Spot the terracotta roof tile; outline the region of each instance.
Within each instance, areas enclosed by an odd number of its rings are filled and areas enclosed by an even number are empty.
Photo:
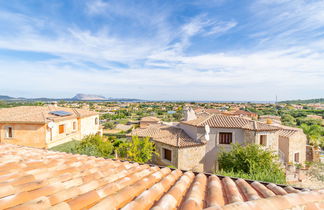
[[[44,123],[48,122],[52,120],[55,121],[73,118],[80,117],[84,117],[94,115],[98,115],[98,113],[91,111],[82,109],[62,107],[48,106],[18,106],[20,107],[6,108],[1,108],[0,111],[0,122],[11,122],[34,123]],[[53,111],[64,111],[72,113],[70,114],[72,115],[62,117],[51,114],[49,113]]]
[[[151,116],[146,117],[141,118],[140,122],[141,121],[146,122],[157,122],[161,121],[159,118]]]
[[[199,127],[205,127],[203,126],[208,125],[212,128],[240,128],[248,130],[263,131],[275,131],[279,130],[279,128],[275,126],[273,126],[263,123],[239,117],[234,116],[218,115],[209,115],[211,116],[204,117],[200,117],[196,119],[188,121],[182,121],[181,123]]]
[[[204,143],[199,142],[195,141],[186,134],[182,129],[171,126],[163,125],[150,125],[149,127],[145,128],[140,128],[133,130],[131,134],[129,136],[151,137],[153,140],[159,142],[167,144],[172,146],[179,147],[186,147],[203,145]]]
[[[69,154],[0,143],[0,158],[2,175],[0,177],[0,209],[49,209],[53,210],[78,209],[115,209],[122,208],[123,210],[138,209],[201,209],[205,208],[214,209],[278,209],[303,207],[313,209],[323,209],[324,190],[314,191],[305,191],[291,187],[233,178],[199,173],[187,172],[143,164],[133,163],[87,156]]]

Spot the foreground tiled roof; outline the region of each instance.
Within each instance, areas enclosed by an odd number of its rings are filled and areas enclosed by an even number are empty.
[[[252,120],[249,120],[244,118],[232,116],[218,115],[211,115],[207,117],[201,117],[194,120],[180,122],[182,123],[195,126],[202,127],[206,125],[208,125],[213,128],[240,128],[249,130],[264,131],[274,131],[279,130],[279,128],[274,126]]]
[[[92,111],[81,109],[61,107],[49,106],[20,106],[18,107],[8,108],[4,108],[0,109],[0,122],[7,122],[30,123],[45,123],[49,121],[53,121],[67,119],[72,118],[89,116],[99,114],[97,113]],[[72,115],[63,117],[57,116],[54,115],[49,113],[55,111],[64,111],[72,113]]]
[[[145,128],[140,128],[133,130],[130,136],[150,137],[155,141],[167,144],[172,146],[179,147],[183,147],[198,146],[203,144],[204,143],[197,142],[195,141],[186,134],[182,129],[174,127],[175,126],[161,125],[150,125],[149,127]]]
[[[201,209],[205,208],[214,209],[267,209],[271,210],[280,209],[302,209],[324,209],[324,191],[314,191],[304,192],[289,186],[280,186],[273,184],[269,184],[200,173],[187,172],[134,163],[116,161],[112,160],[81,155],[76,155],[6,144],[0,144],[0,209],[38,209],[66,210],[75,209],[135,209],[152,209],[156,210],[169,209]]]

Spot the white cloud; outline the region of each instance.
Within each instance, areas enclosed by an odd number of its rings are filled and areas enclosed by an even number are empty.
[[[120,36],[110,33],[111,28],[107,27],[96,32],[92,31],[82,30],[76,27],[66,27],[65,30],[51,22],[51,28],[33,18],[29,19],[19,14],[12,14],[0,15],[0,21],[6,20],[14,27],[24,27],[20,34],[12,36],[0,36],[0,48],[49,53],[60,57],[44,62],[30,61],[22,61],[12,62],[0,59],[0,79],[1,87],[7,87],[4,91],[13,92],[18,88],[26,91],[26,95],[35,93],[39,96],[47,96],[53,89],[63,97],[69,97],[78,92],[91,92],[114,97],[128,97],[150,99],[176,99],[241,100],[246,99],[273,100],[274,95],[279,94],[286,98],[298,97],[302,93],[306,96],[317,95],[324,90],[323,82],[324,74],[324,39],[318,39],[289,46],[284,42],[298,39],[292,34],[317,29],[322,22],[319,4],[305,7],[306,12],[301,14],[297,12],[290,14],[288,8],[278,8],[273,10],[257,12],[255,16],[262,17],[272,14],[273,18],[256,26],[262,28],[254,37],[263,39],[262,47],[238,51],[232,50],[225,52],[198,53],[194,55],[189,55],[184,52],[191,44],[191,39],[195,36],[210,37],[224,34],[239,24],[234,20],[226,21],[209,17],[205,14],[199,15],[189,20],[184,24],[177,27],[171,26],[167,21],[167,14],[160,14],[151,17],[150,23],[158,23],[154,29],[159,32],[147,38]],[[100,1],[96,1],[88,6],[89,14],[102,14],[113,9],[110,4]],[[56,36],[50,37],[40,34],[41,29],[49,29],[55,32]],[[150,13],[143,12],[135,17],[139,20],[147,18]],[[108,70],[99,70],[84,63],[91,62]],[[126,12],[121,9],[116,12],[120,15],[130,15]],[[127,68],[117,66],[116,62],[129,65]],[[298,11],[303,4],[299,1],[299,5],[292,11]],[[263,4],[257,4],[254,9],[263,7]],[[17,81],[16,85],[12,86],[12,81]],[[284,4],[289,0],[279,2]],[[310,17],[306,15],[311,12]],[[310,21],[315,20],[316,24]]]

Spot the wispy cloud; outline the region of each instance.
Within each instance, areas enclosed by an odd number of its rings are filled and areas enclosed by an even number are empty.
[[[172,4],[140,5],[129,4],[112,1],[95,0],[97,1],[86,1],[86,7],[82,8],[87,21],[101,20],[100,24],[89,27],[83,23],[62,25],[60,21],[54,19],[46,20],[37,18],[30,15],[17,12],[0,10],[0,26],[5,26],[10,33],[0,32],[0,48],[10,50],[44,53],[55,56],[47,60],[36,61],[22,60],[13,61],[0,58],[0,87],[7,93],[19,93],[27,95],[45,96],[52,94],[57,96],[68,97],[77,92],[90,92],[117,97],[130,97],[154,99],[201,99],[215,100],[246,99],[271,100],[277,93],[286,98],[317,97],[323,92],[324,64],[323,12],[323,1],[313,1],[307,4],[303,1],[273,0],[256,1],[248,5],[246,22],[231,15],[215,15],[213,11],[201,11],[188,15],[184,11],[188,5],[182,3],[176,8]],[[189,49],[194,45],[204,45],[201,49],[193,51]],[[217,6],[225,5],[227,1],[219,1]],[[12,81],[16,81],[18,85],[12,86]],[[228,47],[221,42],[229,43]]]

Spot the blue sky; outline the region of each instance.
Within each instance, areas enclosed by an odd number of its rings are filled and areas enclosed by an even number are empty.
[[[146,99],[179,100],[274,100],[277,94],[279,100],[288,99],[324,97],[324,0],[196,0],[190,1],[178,0],[106,0],[63,0],[59,1],[25,0],[0,0],[0,95],[6,95],[28,97],[71,97],[77,93],[99,94],[108,97],[125,97]]]

